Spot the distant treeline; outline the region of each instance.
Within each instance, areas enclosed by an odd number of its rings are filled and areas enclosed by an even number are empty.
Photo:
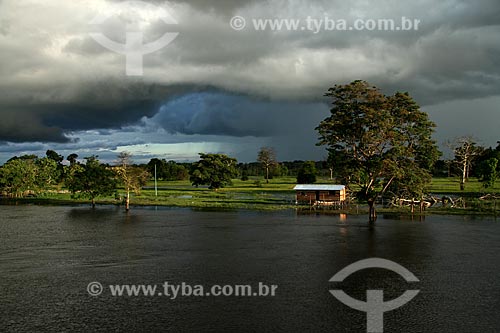
[[[146,168],[150,174],[154,176],[155,166],[156,164],[156,172],[158,180],[172,181],[177,180],[185,180],[189,179],[189,171],[193,163],[183,163],[154,158],[150,160],[147,164],[137,165],[136,166]],[[287,162],[278,162],[270,168],[269,178],[272,179],[276,177],[297,177],[300,170],[306,161],[298,160],[297,161]],[[237,164],[237,169],[240,177],[245,175],[249,177],[266,177],[266,170],[260,162],[240,163]],[[329,168],[326,162],[322,161],[314,162],[319,176],[329,176],[330,174]]]
[[[90,173],[105,170],[115,170],[119,163],[109,164],[100,163],[95,156],[87,157],[78,161],[78,154],[70,154],[66,159],[53,150],[48,150],[45,157],[33,155],[14,156],[0,167],[0,190],[3,196],[25,196],[64,187],[69,188],[75,184],[75,170],[89,168],[92,164],[95,169],[88,169]],[[462,152],[465,150],[463,141],[455,150],[455,158],[448,160],[437,160],[430,173],[435,177],[476,177],[482,180],[487,180],[489,174],[494,173],[491,180],[493,183],[500,173],[500,163],[494,163],[500,160],[500,143],[494,148],[485,148],[473,143],[466,153]],[[335,182],[342,182],[338,176],[340,170],[336,166],[340,162],[330,158],[325,161],[304,161],[300,160],[279,162],[275,161],[268,166],[268,179],[279,177],[298,177],[304,170],[308,170],[310,179],[315,180],[315,176],[325,178]],[[137,171],[143,170],[142,180],[151,180],[155,177],[155,167],[157,180],[164,181],[188,180],[195,163],[181,163],[163,159],[153,158],[146,164],[133,164],[129,166]],[[249,163],[237,163],[236,170],[239,178],[247,181],[251,177],[266,177],[266,168],[263,162],[251,162]],[[117,185],[123,183],[117,175],[115,180]],[[103,168],[96,169],[96,162]],[[76,192],[82,192],[79,188]]]

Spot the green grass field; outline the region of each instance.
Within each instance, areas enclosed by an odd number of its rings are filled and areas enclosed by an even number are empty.
[[[295,186],[295,178],[281,178],[270,180],[269,184],[265,184],[265,180],[255,177],[251,177],[248,181],[234,180],[231,186],[214,191],[204,187],[197,188],[192,186],[189,181],[158,182],[158,196],[155,196],[154,185],[153,181],[147,185],[148,189],[141,191],[140,195],[134,197],[133,203],[151,205],[159,204],[173,206],[228,208],[245,208],[266,210],[287,209],[293,207],[292,202],[294,199],[293,187]],[[255,184],[256,181],[260,181],[260,185]]]
[[[162,181],[158,183],[158,195],[155,194],[153,181],[149,182],[146,188],[142,190],[140,194],[131,194],[131,204],[139,206],[161,206],[234,209],[279,210],[296,208],[293,188],[296,184],[296,179],[292,177],[275,178],[270,180],[268,185],[262,177],[250,177],[249,181],[234,180],[231,186],[214,191],[204,187],[197,188],[192,186],[189,181]],[[434,178],[427,191],[435,196],[450,195],[467,197],[469,201],[475,203],[470,205],[476,211],[491,210],[475,198],[487,193],[500,193],[500,182],[486,191],[482,188],[482,184],[475,179],[471,179],[466,185],[466,191],[461,193],[458,178]],[[72,199],[70,193],[48,193],[35,198],[23,200],[28,202],[62,204],[88,203],[88,200],[81,199],[77,200]],[[122,204],[121,199],[125,194],[123,189],[118,189],[115,196],[97,199],[97,204]],[[327,184],[332,182],[327,178],[319,178],[317,184]],[[447,208],[443,213],[454,213]],[[365,212],[362,204],[357,209],[361,208],[361,212]],[[401,211],[397,208],[384,211]],[[402,208],[403,212],[408,208]]]
[[[482,183],[477,180],[476,178],[472,178],[466,183],[464,192],[460,191],[460,181],[458,177],[453,178],[433,178],[428,190],[429,193],[444,194],[462,194],[471,195],[475,195],[485,193],[500,193],[500,181],[496,181],[494,188],[485,189],[482,187]]]

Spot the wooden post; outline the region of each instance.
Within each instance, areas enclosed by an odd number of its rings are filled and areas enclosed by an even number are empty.
[[[155,163],[154,179],[155,181],[155,196],[158,196],[157,179],[157,167]]]

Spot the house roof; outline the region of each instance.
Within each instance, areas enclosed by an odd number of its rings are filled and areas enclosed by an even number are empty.
[[[329,185],[325,184],[321,185],[311,184],[305,184],[301,185],[296,185],[293,190],[300,191],[340,191],[346,188],[344,185]]]

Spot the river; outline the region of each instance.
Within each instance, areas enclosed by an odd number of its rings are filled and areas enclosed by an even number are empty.
[[[368,225],[366,216],[297,215],[294,211],[272,212],[237,211],[202,211],[175,208],[135,208],[128,214],[116,207],[99,207],[93,210],[88,207],[0,206],[0,331],[88,331],[255,332],[366,332],[367,313],[349,308],[330,294],[330,289],[342,289],[353,297],[365,301],[367,289],[382,289],[386,300],[396,298],[409,289],[419,289],[419,294],[404,306],[384,314],[384,332],[500,332],[500,223],[492,217],[428,216],[423,219],[380,216],[374,227]],[[277,285],[275,296],[246,297],[232,296],[154,296],[112,296],[108,285],[143,284],[160,285],[164,283],[209,286],[218,285]],[[408,282],[394,272],[378,268],[362,270],[337,283],[329,282],[330,278],[349,264],[367,258],[382,258],[396,262],[412,272],[421,282]],[[104,289],[100,296],[90,296],[87,289],[90,282],[99,282]]]

